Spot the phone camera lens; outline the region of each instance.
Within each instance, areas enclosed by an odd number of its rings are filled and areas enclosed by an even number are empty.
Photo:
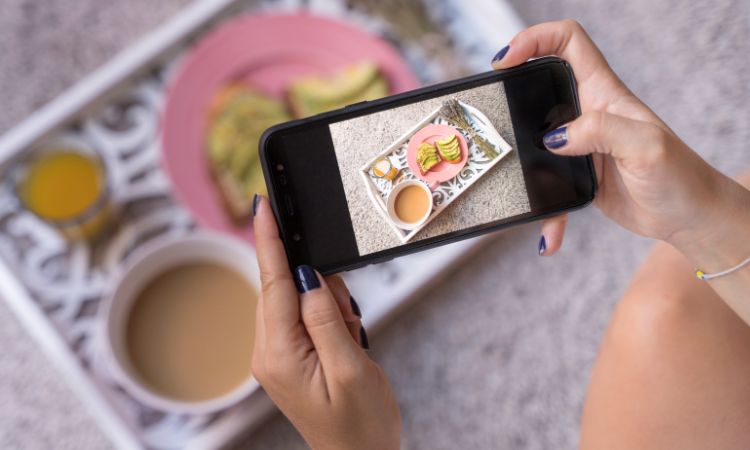
[[[279,162],[276,166],[276,170],[280,172],[284,170],[284,165],[280,163]]]
[[[301,239],[301,235],[299,233],[295,233],[292,235],[292,239],[296,242],[299,242]]]

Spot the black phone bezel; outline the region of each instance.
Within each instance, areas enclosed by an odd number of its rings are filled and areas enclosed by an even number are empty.
[[[295,266],[294,257],[290,249],[294,242],[284,221],[281,211],[283,200],[279,194],[278,181],[273,175],[277,173],[269,164],[267,153],[271,140],[286,131],[338,121],[360,115],[364,112],[375,112],[395,106],[406,100],[412,100],[439,90],[458,87],[485,81],[501,81],[505,78],[525,72],[539,69],[550,64],[560,64],[568,73],[577,118],[581,113],[575,76],[569,63],[557,57],[549,56],[533,60],[513,68],[486,72],[459,79],[432,85],[371,101],[361,102],[336,110],[301,119],[294,120],[273,126],[263,133],[259,142],[259,157],[268,191],[268,195],[278,226],[280,235],[291,267]],[[461,230],[442,236],[438,236],[426,243],[414,242],[408,249],[401,246],[366,255],[360,255],[352,262],[347,261],[339,264],[315,268],[323,275],[352,270],[369,265],[387,261],[396,257],[413,253],[497,231],[512,226],[519,225],[562,214],[583,208],[592,203],[597,193],[598,184],[592,158],[588,154],[586,158],[591,184],[591,196],[560,207],[553,205],[555,209],[523,217],[493,225],[482,225],[480,229]]]

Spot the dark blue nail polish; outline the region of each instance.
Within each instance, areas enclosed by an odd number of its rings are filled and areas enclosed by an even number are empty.
[[[543,255],[547,249],[545,236],[543,235],[542,235],[539,241],[538,248],[538,253],[539,255]]]
[[[308,265],[301,265],[296,268],[294,276],[295,282],[297,289],[300,293],[304,293],[316,289],[320,287],[320,282],[314,269]]]
[[[509,49],[509,45],[504,46],[500,51],[499,50],[492,60],[492,62],[496,62],[502,60],[503,58],[507,53]]]
[[[544,135],[543,140],[544,145],[549,149],[558,149],[566,145],[568,141],[567,126],[565,126],[549,131]]]
[[[261,196],[257,194],[255,194],[253,201],[252,213],[254,217],[255,216],[257,212],[257,208],[260,202],[261,198]]]
[[[352,310],[355,315],[360,318],[362,317],[361,311],[357,303],[354,298],[350,295],[350,302]]]
[[[370,346],[369,345],[369,341],[364,327],[362,325],[360,328],[360,337],[361,345],[365,350],[369,350]]]

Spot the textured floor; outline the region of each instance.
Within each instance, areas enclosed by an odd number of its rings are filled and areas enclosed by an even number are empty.
[[[563,251],[553,259],[536,258],[537,232],[534,224],[509,231],[373,338],[373,356],[384,366],[398,395],[404,419],[403,448],[451,449],[456,448],[568,449],[576,446],[580,407],[597,345],[610,313],[650,242],[629,234],[603,218],[598,211],[591,209],[573,215]],[[694,148],[723,170],[733,173],[750,166],[750,91],[750,4],[744,0],[718,0],[710,3],[669,0],[637,0],[614,2],[607,0],[511,0],[528,23],[564,17],[577,17],[589,30],[621,77]],[[3,0],[0,10],[0,85],[4,105],[0,112],[0,130],[6,129],[142,33],[185,4],[186,0],[107,2],[91,0]],[[53,448],[106,449],[106,439],[0,301],[0,448]],[[238,445],[248,449],[304,449],[304,445],[283,416],[277,416],[260,431]]]

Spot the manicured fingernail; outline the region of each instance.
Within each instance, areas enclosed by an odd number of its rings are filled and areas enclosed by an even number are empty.
[[[558,149],[566,145],[568,141],[567,126],[563,126],[554,130],[552,130],[546,133],[543,138],[543,142],[546,148],[553,150]]]
[[[542,235],[539,241],[538,248],[538,253],[540,256],[544,254],[547,248],[546,243],[546,239],[544,235]]]
[[[352,310],[352,311],[357,317],[361,318],[362,316],[361,311],[357,303],[354,298],[350,295],[350,302]]]
[[[316,289],[320,287],[320,282],[314,269],[308,265],[301,265],[296,268],[294,276],[295,282],[297,289],[300,293],[304,293]]]
[[[364,326],[360,326],[360,337],[361,345],[365,350],[369,350],[370,346],[369,347],[369,342]]]
[[[254,217],[255,216],[257,212],[257,208],[260,202],[261,198],[261,196],[257,194],[255,194],[253,201],[252,213]]]
[[[492,62],[496,62],[502,60],[507,53],[509,49],[509,45],[506,45],[506,46],[496,53],[497,54],[493,57]]]

